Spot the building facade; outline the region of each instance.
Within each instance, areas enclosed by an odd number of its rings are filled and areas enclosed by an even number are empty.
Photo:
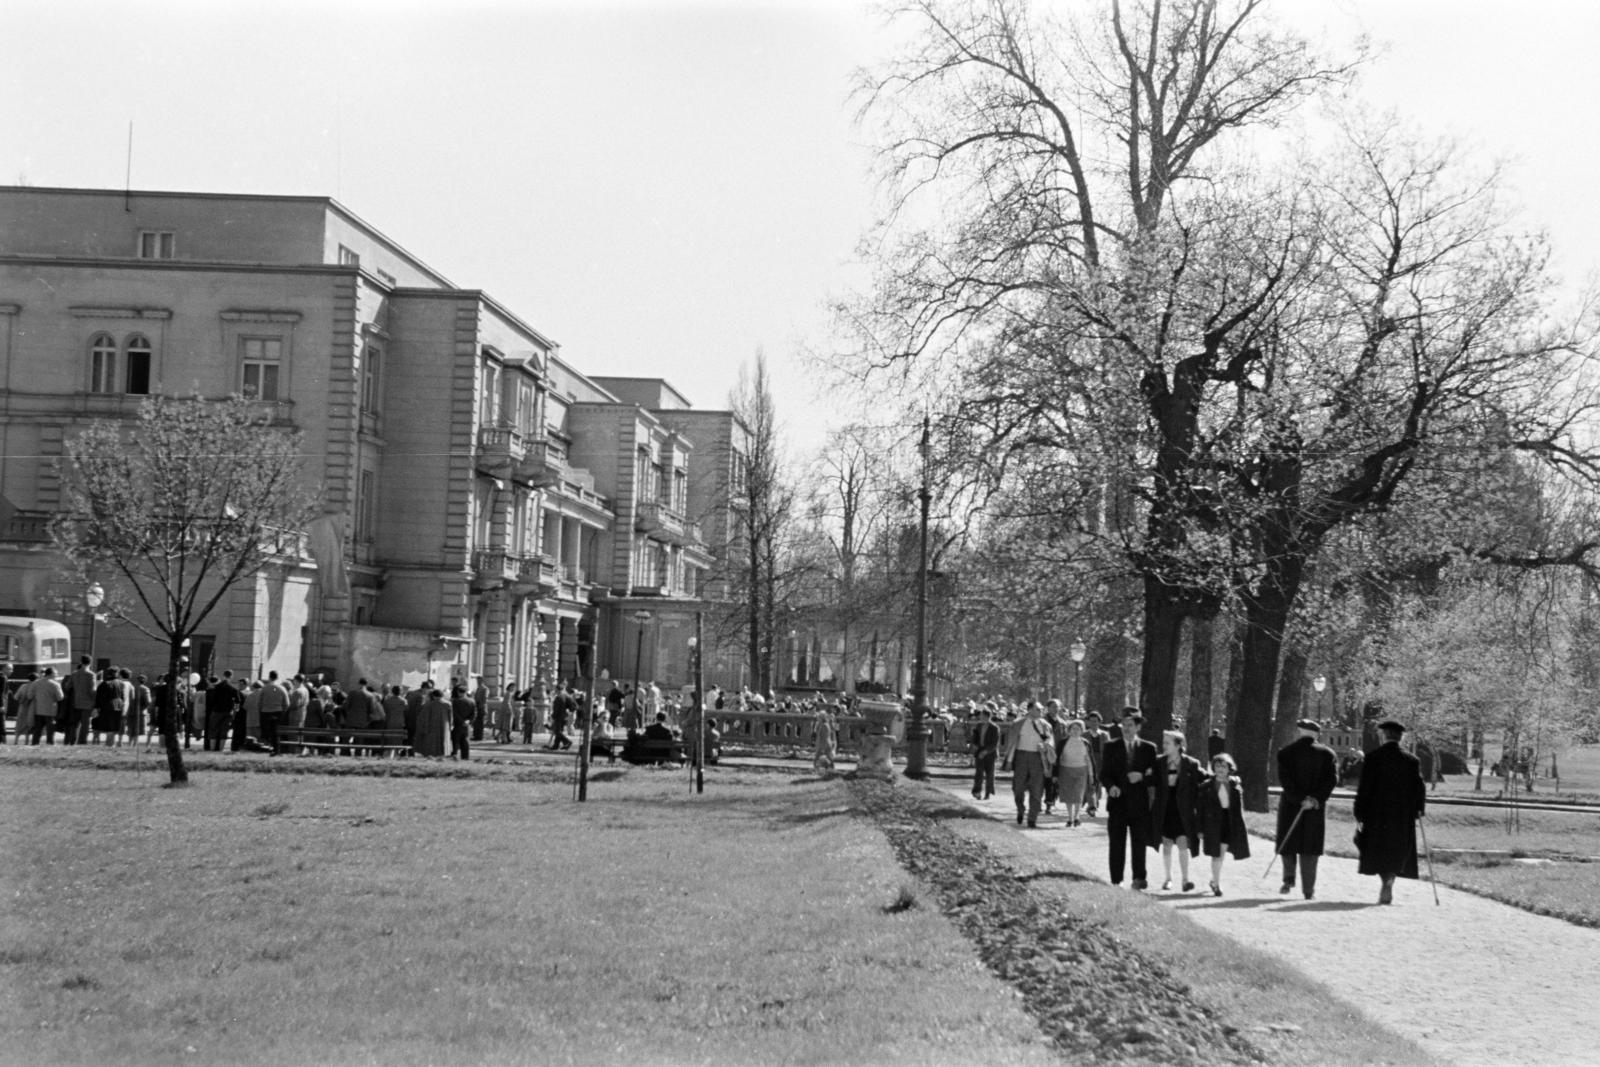
[[[345,682],[481,676],[491,685],[535,686],[599,672],[676,684],[686,679],[687,635],[715,556],[689,511],[697,504],[696,440],[685,429],[577,370],[549,339],[481,290],[460,288],[340,205],[326,198],[0,187],[0,610],[67,621],[82,648],[89,626],[78,589],[64,588],[44,527],[62,500],[55,464],[71,437],[94,420],[128,418],[148,393],[244,394],[304,437],[305,479],[323,506],[308,535],[318,552],[286,555],[232,592],[194,643],[197,670],[323,672]],[[113,620],[98,631],[98,657],[157,670],[162,657],[149,640]],[[626,639],[648,610],[650,647]]]

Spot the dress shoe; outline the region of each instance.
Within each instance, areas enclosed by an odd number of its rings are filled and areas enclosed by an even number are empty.
[[[1381,885],[1378,903],[1384,905],[1390,905],[1393,903],[1392,888],[1392,880],[1385,879]]]
[[[1194,888],[1194,883],[1189,881],[1184,881],[1182,884],[1182,892],[1191,892]]]
[[[1210,882],[1210,889],[1214,897],[1221,897],[1223,894],[1219,884],[1215,882]]]
[[[1027,821],[1027,828],[1037,828],[1037,821],[1036,817],[1029,817]]]
[[[1162,891],[1168,891],[1171,889],[1172,883],[1170,879],[1168,879],[1163,882],[1161,887]]]
[[[1280,887],[1279,891],[1281,895],[1288,895],[1294,887],[1292,883],[1283,883]]]
[[[1018,825],[1022,825],[1024,818],[1024,812],[1019,809],[1016,816],[1016,822]]]
[[[1147,879],[1134,879],[1131,884],[1131,888],[1135,891],[1145,891],[1147,888]]]

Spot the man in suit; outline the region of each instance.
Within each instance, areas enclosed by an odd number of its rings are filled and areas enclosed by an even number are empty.
[[[1146,852],[1149,834],[1150,791],[1158,754],[1155,745],[1137,736],[1144,718],[1138,708],[1125,708],[1120,722],[1121,736],[1104,743],[1100,765],[1100,780],[1107,793],[1110,880],[1114,886],[1122,883],[1127,849],[1132,848],[1133,890],[1144,890],[1147,886]]]
[[[1360,854],[1359,873],[1381,877],[1379,904],[1392,904],[1393,880],[1397,877],[1418,878],[1416,835],[1416,823],[1424,818],[1426,789],[1418,758],[1398,747],[1405,727],[1392,719],[1378,724],[1382,743],[1363,760],[1354,809]]]
[[[974,798],[982,800],[992,798],[994,790],[995,766],[1001,737],[999,728],[992,722],[992,711],[986,707],[979,712],[979,719],[972,729],[971,746],[974,753],[975,767],[972,791]]]
[[[1283,879],[1279,893],[1288,894],[1296,887],[1296,857],[1304,899],[1313,900],[1318,865],[1325,841],[1325,806],[1338,781],[1336,753],[1319,743],[1320,724],[1308,718],[1297,722],[1298,738],[1277,753],[1280,794],[1275,842],[1277,852],[1282,858]]]
[[[1042,709],[1037,701],[1030,701],[1025,716],[1006,739],[1006,755],[1010,761],[1013,779],[1013,794],[1017,809],[1017,823],[1021,825],[1026,815],[1028,828],[1036,828],[1041,807],[1045,780],[1053,771],[1054,761],[1053,735],[1047,722],[1041,717]]]

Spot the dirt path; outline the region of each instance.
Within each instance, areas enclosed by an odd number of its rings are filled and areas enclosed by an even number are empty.
[[[1600,974],[1600,933],[1441,886],[1436,907],[1427,881],[1396,881],[1396,905],[1377,907],[1378,879],[1357,875],[1355,860],[1324,856],[1320,864],[1316,900],[1278,895],[1278,868],[1265,880],[1261,876],[1272,858],[1270,842],[1252,837],[1253,857],[1224,865],[1222,898],[1208,894],[1209,859],[1191,860],[1192,893],[1160,892],[1163,870],[1158,852],[1149,853],[1150,900],[1184,912],[1200,924],[1292,964],[1384,1025],[1411,1038],[1443,1060],[1462,1065],[1585,1064],[1600,1062],[1600,1025],[1595,1022],[1594,997]],[[1038,830],[1017,830],[1093,877],[1107,881],[1107,837],[1102,817],[1070,830],[1060,818],[1043,816]],[[946,791],[1009,824],[1016,814],[1008,794],[980,804],[954,783]],[[1174,886],[1180,885],[1174,856]]]

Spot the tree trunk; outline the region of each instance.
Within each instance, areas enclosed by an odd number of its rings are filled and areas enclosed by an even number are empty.
[[[178,739],[180,688],[180,670],[181,642],[173,642],[169,648],[168,681],[162,707],[159,713],[159,728],[169,767],[169,786],[187,785],[188,777]]]
[[[750,685],[753,691],[760,692],[762,688],[761,625],[761,547],[756,525],[752,520],[749,530],[749,578],[747,594],[747,652],[749,665]],[[752,510],[756,505],[751,502]]]
[[[1285,635],[1304,563],[1289,547],[1273,554],[1257,589],[1244,597],[1246,618],[1239,692],[1232,749],[1243,783],[1245,808],[1254,811],[1268,811],[1269,766],[1273,739],[1273,712]]]
[[[1283,655],[1277,690],[1277,705],[1274,721],[1272,753],[1290,743],[1296,736],[1296,722],[1303,716],[1304,678],[1308,658],[1298,645],[1290,647]],[[1274,758],[1267,762],[1273,784],[1281,785],[1276,779],[1277,766]]]
[[[1144,711],[1147,736],[1158,736],[1160,732],[1172,728],[1173,704],[1184,620],[1187,613],[1181,592],[1151,578],[1145,578],[1144,651],[1137,704]]]
[[[1212,664],[1214,619],[1210,616],[1195,615],[1189,619],[1190,649],[1190,676],[1189,695],[1185,724],[1186,745],[1190,754],[1197,754],[1205,751],[1207,737],[1211,726]]]
[[[1224,689],[1223,715],[1226,725],[1226,734],[1229,752],[1233,751],[1237,728],[1239,697],[1243,687],[1244,647],[1247,626],[1242,619],[1235,623],[1228,641],[1229,668]]]

